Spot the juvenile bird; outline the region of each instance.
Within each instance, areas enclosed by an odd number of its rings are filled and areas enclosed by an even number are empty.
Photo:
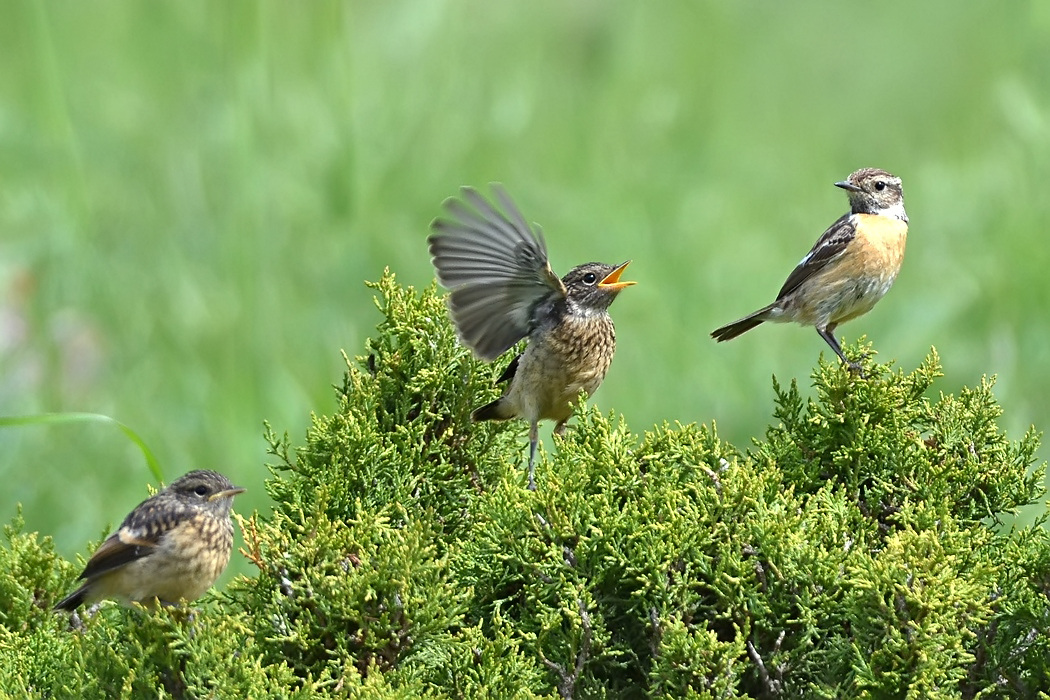
[[[834,333],[837,326],[870,311],[891,287],[901,267],[908,230],[908,218],[905,212],[901,179],[883,170],[865,167],[854,172],[845,180],[833,184],[847,191],[851,210],[831,225],[789,275],[775,301],[739,320],[717,329],[710,334],[719,342],[732,339],[765,321],[798,323],[813,326],[851,371],[860,372],[860,364],[847,360]]]
[[[509,195],[497,184],[491,185],[499,210],[472,188],[462,187],[462,200],[451,198],[444,203],[451,219],[435,219],[428,242],[438,281],[451,291],[448,308],[462,342],[481,359],[490,362],[527,335],[529,341],[524,351],[512,360],[496,383],[509,382],[501,397],[472,411],[473,421],[523,418],[529,422],[529,489],[535,489],[534,473],[539,421],[547,418],[557,422],[553,433],[563,435],[581,390],[589,396],[599,387],[611,363],[615,348],[615,327],[607,310],[620,291],[635,282],[619,280],[630,260],[617,266],[593,262],[575,267],[561,279],[551,270],[541,228],[529,226]]]
[[[119,529],[105,540],[93,554],[80,577],[85,583],[55,606],[56,610],[73,610],[83,603],[91,603],[106,598],[114,598],[126,603],[158,600],[162,603],[176,603],[182,600],[191,601],[201,596],[212,585],[228,564],[232,547],[232,525],[230,516],[233,497],[246,489],[235,486],[224,476],[213,471],[200,470],[189,472],[137,506],[124,520]]]

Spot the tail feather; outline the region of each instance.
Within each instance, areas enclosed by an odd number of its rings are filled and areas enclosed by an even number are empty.
[[[474,410],[471,414],[471,418],[474,422],[478,422],[492,420],[507,420],[515,417],[515,415],[509,411],[506,402],[501,398],[493,401]]]
[[[53,610],[64,610],[72,612],[84,602],[87,591],[87,585],[85,584],[55,605]]]
[[[743,318],[721,327],[711,332],[711,336],[719,342],[730,340],[746,332],[759,325],[768,319],[768,312],[775,306],[772,304],[756,311]]]

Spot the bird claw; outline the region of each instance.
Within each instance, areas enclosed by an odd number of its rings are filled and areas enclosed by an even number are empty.
[[[860,361],[847,361],[845,364],[850,374],[855,375],[862,379],[868,379],[869,375],[864,370]],[[864,355],[861,359],[865,359],[868,355]]]
[[[862,363],[872,357],[874,353],[866,352],[860,352],[857,360],[853,361],[848,360],[843,356],[842,358],[850,373],[858,376],[862,379],[868,379],[869,375],[863,369]]]

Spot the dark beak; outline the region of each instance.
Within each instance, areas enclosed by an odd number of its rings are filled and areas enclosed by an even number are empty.
[[[598,288],[617,291],[637,283],[633,281],[620,281],[620,276],[626,268],[631,262],[630,259],[617,267],[598,283]]]
[[[857,192],[861,191],[861,188],[854,184],[848,181],[840,181],[835,183],[834,182],[835,186],[852,192]]]

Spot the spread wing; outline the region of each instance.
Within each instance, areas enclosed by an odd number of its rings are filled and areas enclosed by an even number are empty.
[[[530,227],[507,193],[496,183],[492,188],[502,212],[472,188],[462,187],[463,200],[449,199],[444,205],[452,219],[437,218],[431,225],[434,233],[427,239],[438,281],[451,291],[449,304],[451,316],[463,342],[484,360],[492,360],[527,335],[532,328],[537,307],[553,296],[566,296],[566,288],[549,265],[545,243],[540,229]]]
[[[796,290],[808,279],[841,255],[851,240],[855,237],[856,231],[850,214],[845,214],[836,221],[822,234],[808,254],[804,257],[790,274],[781,289],[777,297],[778,301]]]

